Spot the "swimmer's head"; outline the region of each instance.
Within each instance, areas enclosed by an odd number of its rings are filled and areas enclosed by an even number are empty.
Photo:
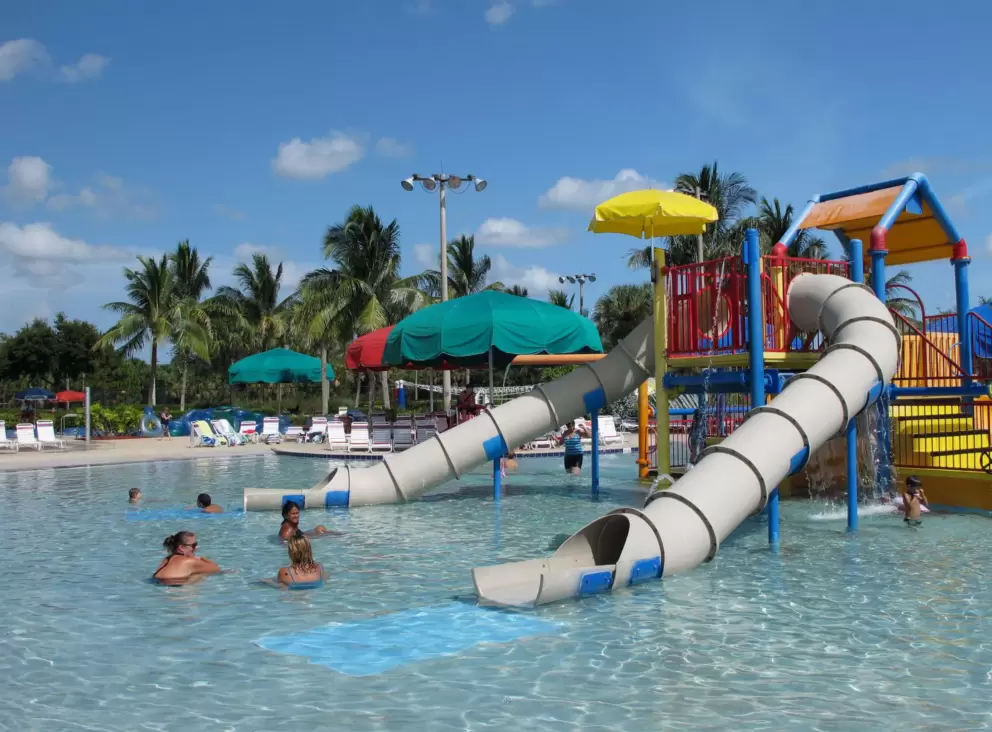
[[[287,545],[290,562],[294,565],[312,565],[315,563],[313,557],[311,544],[306,536],[299,532],[288,541]]]
[[[916,476],[909,476],[906,480],[906,492],[911,495],[917,494],[922,486],[922,482],[920,478]]]
[[[210,495],[206,493],[200,493],[197,498],[197,506],[200,508],[206,508],[210,506],[212,502]]]
[[[198,547],[198,543],[195,534],[189,531],[180,531],[175,534],[167,537],[163,542],[163,548],[173,555],[183,555],[192,556]]]
[[[134,487],[129,490],[129,501],[136,504],[141,497],[141,492],[139,488]]]
[[[298,523],[300,510],[300,506],[294,501],[285,501],[282,508],[282,515],[283,519],[288,521],[291,523]]]
[[[574,421],[570,421],[566,424],[566,428],[569,430],[573,430],[575,427],[575,423]]]

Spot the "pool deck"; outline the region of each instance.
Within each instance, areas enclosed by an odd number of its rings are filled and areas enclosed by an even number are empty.
[[[21,450],[17,453],[4,450],[0,452],[0,473],[14,471],[111,465],[179,460],[225,459],[248,456],[278,455],[316,459],[363,462],[380,460],[389,452],[331,451],[321,444],[299,444],[292,441],[277,445],[249,444],[232,447],[190,447],[187,437],[168,440],[148,438],[144,439],[102,440],[92,442],[88,448],[82,440],[67,440],[65,449]],[[622,433],[623,442],[601,447],[601,454],[637,452],[637,434]],[[516,451],[519,459],[540,458],[561,458],[564,454],[561,448]],[[590,454],[586,445],[585,453]]]

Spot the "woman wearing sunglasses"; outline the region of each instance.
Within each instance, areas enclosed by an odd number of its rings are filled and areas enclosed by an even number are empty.
[[[195,533],[188,531],[181,531],[166,538],[163,542],[163,546],[170,556],[164,559],[154,574],[152,578],[162,584],[173,585],[179,585],[202,579],[206,575],[219,573],[222,569],[214,562],[206,558],[194,556],[198,546]]]

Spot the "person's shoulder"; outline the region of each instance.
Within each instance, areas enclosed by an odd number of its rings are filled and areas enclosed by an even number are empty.
[[[278,571],[277,576],[278,580],[284,583],[289,584],[292,580],[289,570],[285,567],[281,567]]]

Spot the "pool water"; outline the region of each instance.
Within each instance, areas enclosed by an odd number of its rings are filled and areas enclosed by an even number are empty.
[[[127,488],[141,486],[148,511],[181,509],[205,489],[225,508],[239,508],[243,486],[301,488],[328,470],[327,462],[271,456],[0,474],[0,534],[4,539],[0,601],[0,729],[78,730],[624,730],[697,729],[804,730],[975,729],[992,727],[992,584],[988,580],[992,525],[984,517],[930,515],[921,530],[906,529],[897,516],[865,515],[857,536],[846,535],[843,515],[806,502],[783,503],[783,548],[769,552],[761,517],[750,520],[730,538],[710,565],[661,582],[518,613],[476,609],[470,571],[476,565],[545,556],[548,542],[615,507],[642,503],[631,456],[604,456],[601,500],[592,501],[586,481],[564,477],[558,460],[521,460],[498,507],[492,503],[486,470],[414,504],[303,514],[304,529],[318,522],[345,535],[314,541],[315,553],[332,575],[327,590],[285,593],[260,584],[286,562],[285,550],[273,540],[280,518],[271,513],[189,521],[166,513],[159,520],[127,520]],[[196,531],[202,554],[235,571],[186,588],[162,588],[146,581],[162,557],[161,539],[182,527]]]

